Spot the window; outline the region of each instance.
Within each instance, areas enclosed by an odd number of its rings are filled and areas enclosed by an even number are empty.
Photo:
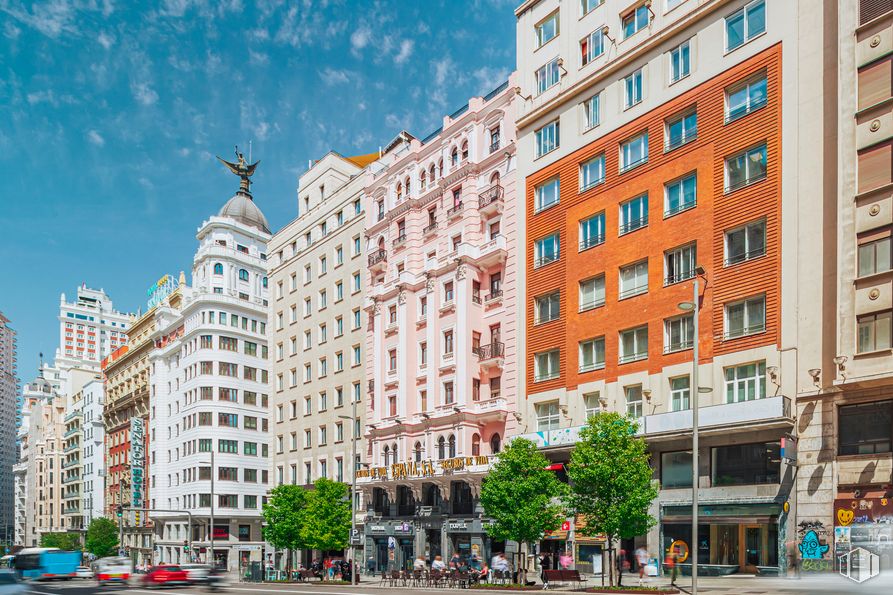
[[[624,80],[624,107],[629,108],[639,103],[643,100],[643,71],[640,69],[627,76]]]
[[[644,260],[620,268],[619,277],[619,299],[623,299],[648,292],[648,261]]]
[[[555,430],[559,429],[560,423],[560,416],[559,405],[557,401],[553,401],[536,405],[537,425],[537,431]]]
[[[535,187],[535,212],[539,212],[556,204],[558,204],[560,192],[559,189],[559,178],[555,177]]]
[[[454,401],[454,387],[453,382],[444,382],[444,404],[452,404]]]
[[[711,449],[712,481],[712,486],[749,485],[776,483],[780,482],[781,459],[779,442],[744,444],[715,447]]]
[[[396,325],[398,321],[397,310],[397,305],[390,305],[388,311],[389,321],[389,325]]]
[[[601,410],[600,397],[599,392],[594,392],[590,393],[583,394],[584,409],[585,407],[584,413],[587,420],[591,417],[599,414]]]
[[[560,314],[560,292],[554,292],[547,295],[535,297],[535,324],[540,324],[558,319]]]
[[[765,253],[766,237],[766,223],[763,219],[725,232],[725,265],[729,266],[761,256]]]
[[[761,295],[738,302],[725,305],[726,339],[734,338],[759,333],[765,331],[765,296]]]
[[[582,14],[587,14],[602,4],[605,0],[581,0],[581,4]]]
[[[556,11],[535,26],[537,49],[549,41],[555,38],[559,33],[559,13]]]
[[[725,377],[726,403],[740,402],[765,398],[765,361],[724,368]]]
[[[580,221],[579,226],[580,241],[578,250],[582,251],[603,243],[605,238],[605,213],[602,212]]]
[[[395,373],[397,366],[397,355],[396,348],[388,351],[388,357],[389,365],[388,370]]]
[[[766,143],[730,157],[725,160],[726,180],[726,192],[732,191],[764,179],[767,171],[767,164]]]
[[[648,136],[647,132],[631,138],[621,144],[620,149],[620,172],[622,173],[648,161]]]
[[[427,342],[421,342],[419,345],[419,367],[424,369],[427,365]]]
[[[600,121],[600,94],[598,93],[581,103],[583,113],[584,131],[591,129],[599,125]]]
[[[696,206],[697,198],[697,177],[695,173],[691,174],[665,184],[665,207],[664,216],[668,217]]]
[[[559,147],[560,143],[559,134],[559,121],[556,120],[547,124],[541,128],[535,131],[535,147],[536,157],[538,158],[546,154]]]
[[[641,385],[625,386],[624,388],[624,392],[626,404],[626,411],[628,417],[639,418],[643,416],[643,394]]]
[[[691,488],[693,471],[692,462],[692,455],[691,451],[680,451],[678,452],[667,452],[661,453],[661,488],[667,489],[678,488]]]
[[[215,263],[214,266],[213,273],[216,275],[222,275],[223,273],[223,267],[222,263]]]
[[[361,328],[361,313],[359,309],[353,311],[353,318],[352,329],[355,330]]]
[[[336,266],[342,265],[344,261],[344,255],[342,246],[339,245],[335,251],[335,258]]]
[[[648,358],[648,330],[647,325],[635,328],[626,330],[620,332],[620,345],[619,364],[627,363]]]
[[[537,268],[558,260],[560,253],[559,233],[555,233],[535,241],[534,248],[535,256],[534,267]]]
[[[448,330],[443,332],[443,349],[444,355],[450,355],[453,353],[454,345],[454,336],[452,330]]]
[[[696,139],[697,135],[697,112],[689,112],[667,121],[665,130],[666,144],[666,150],[670,151]]]
[[[238,440],[222,440],[218,440],[218,452],[223,453],[234,454],[238,454]]]
[[[694,324],[693,315],[689,314],[684,316],[675,317],[665,320],[664,324],[665,328],[664,349],[665,354],[692,348],[694,335]]]
[[[762,73],[758,77],[732,87],[726,90],[726,123],[729,123],[767,105],[767,81],[766,74]]]
[[[344,294],[343,287],[343,282],[339,281],[335,285],[335,301],[340,302],[343,298]]]
[[[686,77],[690,74],[690,39],[686,41],[669,51],[670,71],[670,82],[676,82]]]
[[[605,181],[605,155],[601,154],[581,163],[579,176],[580,180],[580,191],[582,192],[591,188],[596,185]]]
[[[605,348],[604,337],[599,337],[579,342],[579,372],[587,372],[604,368],[605,364]]]
[[[446,304],[450,303],[454,301],[454,285],[452,281],[444,283],[443,287],[444,295],[444,303]]]
[[[838,407],[838,454],[843,455],[876,454],[892,452],[893,448],[893,399],[871,403],[842,406]]]
[[[232,351],[234,352],[238,350],[238,339],[223,336],[219,337],[219,342],[218,346],[220,350]]]
[[[538,95],[543,93],[550,88],[558,84],[560,78],[559,63],[558,65],[559,58],[557,57],[538,69],[535,73],[537,93]]]
[[[240,269],[239,272],[239,280],[241,281],[245,281],[245,282],[249,281],[249,275],[248,271],[244,269]]]
[[[361,278],[359,273],[354,273],[352,276],[352,293],[358,293],[361,289]]]
[[[766,21],[764,0],[755,0],[725,18],[726,44],[727,51],[733,50],[765,31]]]
[[[535,366],[534,374],[535,376],[535,381],[542,381],[556,378],[560,375],[559,366],[559,350],[555,349],[550,351],[535,354],[534,362]]]
[[[604,41],[605,37],[603,28],[599,28],[580,41],[581,53],[581,62],[583,66],[588,64],[600,56],[604,53],[605,45]]]
[[[879,233],[863,236],[859,238],[858,254],[858,276],[865,276],[887,271],[891,269],[891,239],[890,230],[888,229]]]
[[[622,27],[624,40],[640,30],[648,26],[650,14],[650,3],[639,6],[622,17]]]
[[[690,376],[681,376],[670,379],[670,391],[671,411],[677,411],[686,410],[690,408]]]
[[[893,322],[893,314],[889,311],[872,314],[859,316],[857,320],[857,353],[864,353],[881,350],[887,350],[891,349],[891,322]]]
[[[605,301],[605,275],[598,275],[598,276],[585,280],[579,282],[579,308],[580,312],[604,305]]]
[[[665,266],[664,286],[680,282],[692,278],[694,274],[696,266],[696,244],[690,244],[666,252],[664,256]]]

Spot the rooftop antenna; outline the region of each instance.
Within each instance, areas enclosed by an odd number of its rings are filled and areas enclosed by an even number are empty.
[[[38,372],[39,370],[39,376],[42,377],[43,375],[43,353],[39,351],[39,367]]]
[[[253,141],[249,140],[249,160],[248,158],[249,164],[252,160],[252,142]]]

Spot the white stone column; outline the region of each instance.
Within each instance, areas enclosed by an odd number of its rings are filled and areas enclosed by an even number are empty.
[[[469,306],[471,298],[471,283],[468,277],[468,265],[460,263],[457,268],[455,276],[455,285],[456,321],[454,335],[454,359],[456,372],[454,384],[455,388],[455,405],[464,407],[468,402],[468,393],[470,382],[468,365],[471,342],[471,335]]]

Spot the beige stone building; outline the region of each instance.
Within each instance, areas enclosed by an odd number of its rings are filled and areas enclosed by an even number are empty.
[[[364,347],[366,315],[363,310],[364,272],[364,213],[361,198],[367,167],[377,159],[378,154],[346,158],[332,151],[314,163],[298,182],[298,217],[274,235],[269,244],[270,316],[272,373],[273,485],[288,484],[309,485],[320,477],[350,483],[352,475],[352,440],[362,432],[365,405]],[[358,442],[356,450],[358,459],[364,449]],[[357,405],[353,424],[353,402]]]

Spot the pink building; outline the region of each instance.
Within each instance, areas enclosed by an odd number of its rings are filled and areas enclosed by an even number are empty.
[[[373,556],[380,569],[404,567],[420,554],[429,559],[454,554],[486,556],[504,546],[491,543],[483,531],[478,498],[482,480],[508,431],[514,430],[516,412],[518,295],[514,104],[516,83],[514,77],[486,96],[472,98],[466,106],[444,119],[442,128],[421,141],[403,131],[388,145],[366,188],[368,276],[366,280],[369,320],[366,341],[368,390],[365,462],[370,466],[357,473],[368,512],[365,525],[366,557]]]

